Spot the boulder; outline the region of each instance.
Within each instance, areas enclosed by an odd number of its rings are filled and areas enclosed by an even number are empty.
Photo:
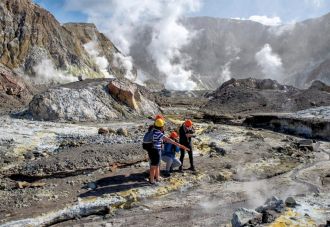
[[[298,143],[299,148],[306,149],[312,151],[318,151],[320,144],[320,142],[317,142],[313,140],[307,139],[303,139],[305,140],[299,140]]]
[[[139,110],[139,105],[137,104],[141,102],[141,96],[138,90],[137,85],[132,83],[128,83],[127,81],[121,80],[112,80],[108,85],[108,87],[110,94],[121,102],[127,105],[131,108],[135,110]]]
[[[289,197],[285,200],[285,204],[288,208],[289,207],[293,208],[297,206],[298,204],[294,198],[293,197]]]
[[[265,204],[261,206],[256,209],[257,212],[261,213],[267,210],[272,210],[277,212],[280,213],[284,211],[284,205],[283,200],[281,200],[275,196],[272,196],[272,197],[266,200]]]
[[[109,134],[109,129],[107,128],[99,128],[98,133],[99,134],[103,135],[108,134]]]
[[[256,211],[243,208],[238,208],[233,215],[231,222],[232,223],[232,227],[250,226],[254,226],[262,223],[262,214],[257,212]]]
[[[127,94],[127,96],[123,95],[119,95],[120,99],[115,96],[108,93],[107,87],[111,79],[87,79],[85,80],[59,86],[46,91],[33,97],[33,100],[30,102],[28,111],[35,120],[66,121],[105,121],[113,119],[122,119],[135,118],[147,115],[153,115],[160,111],[158,105],[144,97],[140,94],[138,90],[134,90],[134,93],[123,93],[119,92],[119,94]],[[131,82],[124,81],[128,87],[137,88],[137,86]],[[127,98],[127,102],[123,102],[125,97]]]
[[[115,132],[119,135],[121,135],[127,137],[128,135],[128,130],[124,128],[120,128]]]

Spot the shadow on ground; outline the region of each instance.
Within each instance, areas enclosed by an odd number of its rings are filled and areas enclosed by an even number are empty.
[[[96,196],[100,196],[104,194],[114,193],[123,191],[135,188],[145,187],[150,185],[146,178],[148,177],[148,174],[145,172],[142,173],[133,173],[129,175],[119,175],[108,177],[102,178],[95,182],[97,188],[93,190],[90,190],[84,193],[80,194],[79,198],[80,197]]]

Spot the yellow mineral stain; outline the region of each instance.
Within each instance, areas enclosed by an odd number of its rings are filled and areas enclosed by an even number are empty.
[[[304,216],[299,213],[296,212],[291,209],[288,209],[285,213],[276,219],[273,223],[268,226],[273,227],[310,227],[317,226],[314,220],[313,220],[308,216]]]
[[[135,189],[129,189],[131,190],[123,191],[118,193],[116,193],[120,196],[126,199],[127,201],[132,202],[136,202],[138,200],[139,194],[137,190]]]

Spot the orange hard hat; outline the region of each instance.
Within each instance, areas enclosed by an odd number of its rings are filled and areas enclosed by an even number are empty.
[[[158,114],[155,116],[155,120],[160,119],[164,120],[165,119],[164,116],[160,115],[162,114]]]
[[[193,122],[189,119],[184,122],[184,123],[186,127],[191,127],[193,124]]]
[[[177,133],[178,132],[173,131],[170,135],[170,139],[171,138],[175,139],[179,137]]]

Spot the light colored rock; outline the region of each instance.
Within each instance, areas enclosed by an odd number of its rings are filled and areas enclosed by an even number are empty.
[[[139,102],[136,101],[134,105],[130,106],[127,105],[113,97],[108,93],[106,88],[109,82],[109,79],[100,79],[96,80],[87,80],[57,87],[58,88],[51,89],[41,94],[35,95],[29,106],[29,111],[33,118],[37,120],[42,120],[59,121],[63,120],[68,121],[104,121],[112,119],[120,119],[135,118],[147,114],[154,114],[159,111],[159,107],[153,102],[145,98],[136,90],[139,95]],[[130,82],[125,82],[133,87],[137,85]],[[135,109],[135,104],[139,106]]]
[[[240,208],[236,210],[231,221],[233,227],[239,227],[248,225],[249,226],[254,226],[257,224],[263,223],[262,222],[262,214],[257,212],[256,211],[243,208]]]
[[[119,80],[120,79],[116,79],[111,81],[108,85],[108,89],[113,98],[117,100],[119,102],[126,105],[130,108],[139,113],[145,115],[154,115],[159,112],[159,109],[157,105],[153,102],[147,99],[143,96],[139,90],[138,85],[134,84],[127,80],[123,79]]]
[[[138,111],[139,107],[138,102],[142,101],[141,100],[140,93],[139,93],[136,85],[131,83],[128,83],[124,81],[116,80],[114,80],[110,82],[108,86],[110,94],[120,101],[127,105],[131,108]]]

